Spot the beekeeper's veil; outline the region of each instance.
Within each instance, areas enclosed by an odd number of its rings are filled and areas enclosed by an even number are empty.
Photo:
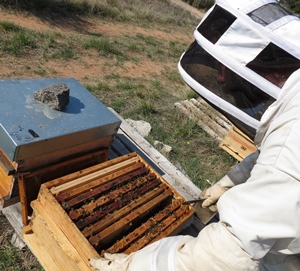
[[[253,138],[261,117],[270,104],[277,99],[281,91],[280,76],[284,75],[285,79],[300,67],[300,20],[285,9],[274,0],[216,0],[215,4],[206,14],[194,32],[195,40],[181,57],[178,67],[181,75],[187,84],[214,107],[224,115],[249,136]]]

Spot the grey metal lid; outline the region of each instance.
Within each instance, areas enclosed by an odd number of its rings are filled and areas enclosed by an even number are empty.
[[[119,118],[114,114],[101,102],[76,80],[72,78],[48,78],[46,79],[30,79],[8,80],[0,80],[0,147],[12,161],[16,161],[38,156],[40,154],[74,146],[103,137],[116,134],[118,128],[121,122]],[[56,83],[64,83],[69,87],[70,91],[69,102],[63,111],[57,111],[38,101],[33,98],[33,92]],[[20,150],[26,146],[26,152]]]

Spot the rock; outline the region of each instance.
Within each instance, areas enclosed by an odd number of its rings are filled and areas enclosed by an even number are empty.
[[[126,119],[126,122],[132,126],[141,136],[146,137],[148,136],[151,130],[151,125],[148,123],[142,120],[137,121],[130,119]]]
[[[15,233],[14,233],[11,238],[11,241],[10,241],[13,246],[19,249],[23,249],[26,245],[19,235]]]
[[[39,101],[56,110],[63,111],[66,106],[69,102],[69,95],[70,91],[67,85],[63,83],[57,83],[46,87],[34,92],[34,99],[38,100]]]
[[[167,154],[171,152],[172,151],[172,147],[163,143],[159,141],[154,141],[154,145],[158,150],[164,154]]]

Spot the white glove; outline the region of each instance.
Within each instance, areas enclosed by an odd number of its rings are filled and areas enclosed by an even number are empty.
[[[126,254],[115,254],[105,253],[103,259],[102,257],[90,259],[89,264],[90,262],[91,267],[93,267],[95,271],[123,271],[128,270],[131,261],[134,253],[128,255]]]
[[[227,190],[235,185],[227,175],[225,175],[222,179],[209,188],[203,190],[201,194],[202,198],[207,198],[203,201],[202,206],[204,208],[208,208],[212,211],[217,211],[217,207],[216,204],[219,199]]]

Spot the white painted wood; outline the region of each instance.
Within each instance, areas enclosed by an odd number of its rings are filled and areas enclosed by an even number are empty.
[[[25,241],[24,243],[22,236],[21,238],[21,233],[23,226],[21,211],[21,204],[19,203],[15,203],[17,204],[14,204],[4,208],[0,208],[0,210],[7,219],[13,228],[15,232],[15,234],[13,235],[11,240],[10,240],[13,245],[19,248],[23,248],[25,245]]]
[[[218,141],[221,142],[227,134],[232,125],[230,121],[223,116],[202,99],[191,99],[175,103],[175,107],[176,107],[182,112],[190,118],[196,121],[198,124],[205,132]]]

